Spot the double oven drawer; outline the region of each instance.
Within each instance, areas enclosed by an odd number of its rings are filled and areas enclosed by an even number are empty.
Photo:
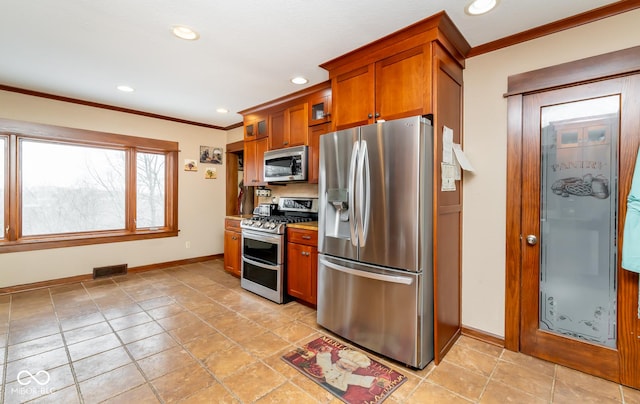
[[[263,233],[244,229],[242,232],[242,257],[267,265],[275,266],[283,263],[284,259],[283,236],[275,234]]]
[[[284,249],[284,235],[264,233],[243,229],[242,234],[242,257],[241,286],[245,289],[260,295],[277,303],[284,303],[284,260],[285,256]]]

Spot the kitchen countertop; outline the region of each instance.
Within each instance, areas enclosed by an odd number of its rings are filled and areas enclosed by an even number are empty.
[[[253,215],[249,214],[246,214],[242,215],[228,215],[224,217],[227,219],[240,220],[253,217]]]
[[[291,228],[295,228],[308,230],[312,230],[317,231],[318,229],[318,224],[317,220],[312,222],[307,222],[297,223],[287,224],[287,227]]]

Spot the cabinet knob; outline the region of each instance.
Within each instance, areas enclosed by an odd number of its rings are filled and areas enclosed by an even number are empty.
[[[310,253],[308,252],[303,251],[300,253],[304,256],[310,256]]]
[[[368,118],[370,119],[374,116],[372,114],[368,114]]]
[[[303,235],[302,238],[303,239],[307,240],[311,240],[311,236],[305,235]]]
[[[375,118],[376,118],[380,117],[380,113],[376,112],[375,114]]]
[[[288,142],[283,142],[283,145],[287,145],[290,143]]]

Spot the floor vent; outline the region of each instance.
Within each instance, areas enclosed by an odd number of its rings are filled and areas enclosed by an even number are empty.
[[[108,277],[116,275],[127,275],[127,270],[128,264],[121,264],[120,265],[116,265],[94,268],[93,271],[93,279]]]

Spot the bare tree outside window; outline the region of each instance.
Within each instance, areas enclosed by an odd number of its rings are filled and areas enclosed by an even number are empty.
[[[137,211],[136,228],[148,228],[165,227],[165,155],[138,152],[136,157],[137,165],[137,196],[136,201]]]
[[[125,151],[102,148],[63,144],[22,139],[21,144],[22,202],[22,234],[26,236],[122,229],[125,229]]]

